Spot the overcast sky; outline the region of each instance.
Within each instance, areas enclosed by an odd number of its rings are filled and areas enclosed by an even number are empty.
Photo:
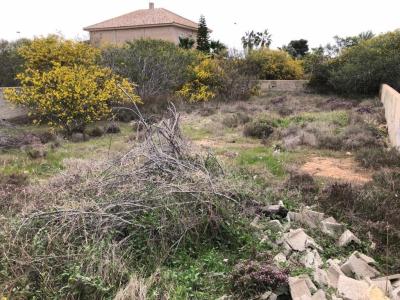
[[[272,34],[273,43],[272,47],[276,48],[294,39],[306,38],[312,47],[331,42],[334,35],[344,36],[357,34],[362,31],[371,30],[375,33],[380,33],[400,28],[400,0],[337,0],[333,1],[317,0],[229,0],[201,0],[197,1],[185,0],[154,0],[156,7],[163,7],[194,21],[198,21],[200,15],[204,14],[209,26],[213,31],[212,38],[220,40],[231,47],[241,48],[240,37],[247,31],[252,29],[261,31],[267,28]],[[148,0],[2,0],[0,11],[0,39],[14,40],[20,37],[29,37],[45,35],[52,33],[62,33],[65,37],[85,39],[89,36],[81,28],[131,11],[148,7]]]

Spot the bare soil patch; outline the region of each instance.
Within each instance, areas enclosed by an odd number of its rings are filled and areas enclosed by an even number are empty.
[[[342,158],[342,159],[327,157],[313,157],[301,167],[301,170],[314,176],[329,178],[336,179],[334,180],[344,181],[357,184],[363,184],[372,180],[372,176],[368,171],[357,166],[357,163],[351,158]]]
[[[226,148],[228,146],[239,146],[242,148],[246,148],[246,149],[255,147],[259,145],[260,144],[254,143],[246,143],[233,141],[229,142],[221,140],[203,139],[201,140],[193,141],[195,145],[199,146],[204,149],[222,148]]]

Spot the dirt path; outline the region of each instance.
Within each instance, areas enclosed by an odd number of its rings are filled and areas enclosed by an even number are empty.
[[[314,176],[336,179],[335,180],[345,181],[357,184],[363,184],[367,182],[372,180],[371,174],[366,170],[358,167],[355,161],[351,158],[345,158],[341,159],[325,157],[313,157],[301,167],[301,170]]]
[[[208,149],[209,148],[225,148],[228,146],[236,146],[242,148],[246,148],[246,149],[255,147],[259,145],[260,144],[254,143],[249,143],[233,142],[229,142],[231,143],[222,140],[205,139],[201,140],[193,141],[197,146]]]

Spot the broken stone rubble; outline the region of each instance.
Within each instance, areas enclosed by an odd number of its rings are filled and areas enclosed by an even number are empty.
[[[306,234],[303,228],[291,229],[287,232],[284,228],[292,226],[291,221],[303,224],[310,228],[318,228],[325,234],[338,239],[337,246],[345,247],[352,243],[362,243],[350,230],[346,230],[345,226],[339,223],[332,217],[326,217],[321,213],[306,208],[297,213],[289,212],[287,217],[288,223],[283,219],[279,221],[272,216],[266,227],[283,233],[282,238],[275,243],[280,246],[281,252],[276,255],[273,260],[276,264],[296,262],[312,270],[312,281],[308,275],[303,275],[289,278],[289,287],[292,300],[322,300],[326,299],[347,300],[373,300],[400,299],[400,274],[378,278],[380,272],[374,268],[375,261],[370,257],[356,251],[345,260],[329,259],[324,265],[319,252],[324,250],[311,237]],[[268,206],[271,211],[279,212],[281,204],[276,206]],[[326,292],[327,287],[331,289],[328,298]]]
[[[281,252],[282,253],[278,253],[273,259],[273,261],[277,264],[281,264],[286,262],[287,260],[286,255]]]
[[[300,258],[300,263],[302,263],[305,267],[309,268],[320,267],[323,265],[323,262],[317,250],[314,249],[314,250],[307,249],[305,254]]]
[[[335,237],[340,236],[345,230],[345,225],[337,222],[333,217],[329,217],[321,221],[321,231],[326,234],[330,236]]]
[[[369,288],[368,284],[364,281],[356,280],[354,279],[341,274],[338,279],[337,288],[339,296],[346,300],[365,300],[369,299],[368,296],[368,288]]]
[[[356,250],[341,267],[341,271],[348,276],[353,277],[353,276],[357,279],[370,278],[374,278],[381,274],[369,264],[374,263],[373,259],[369,257],[359,253]]]
[[[287,233],[284,234],[283,239],[284,243],[285,243],[290,246],[290,248],[296,251],[302,252],[309,248],[317,249],[322,251],[322,248],[310,237],[305,233],[303,229],[294,229],[296,230],[291,230]]]
[[[290,212],[289,214],[290,218],[292,221],[301,223],[310,227],[311,228],[315,228],[320,227],[321,222],[324,218],[324,214],[307,209],[309,208],[304,208],[298,213],[294,212]]]
[[[361,244],[361,242],[350,230],[346,230],[340,237],[338,241],[338,245],[342,247],[346,247],[348,245],[353,242],[357,244]]]

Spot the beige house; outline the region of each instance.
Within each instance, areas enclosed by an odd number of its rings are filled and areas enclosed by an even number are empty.
[[[163,8],[154,8],[154,3],[150,3],[148,9],[139,10],[105,21],[83,28],[90,33],[90,40],[91,44],[96,45],[112,44],[119,45],[132,40],[144,38],[164,40],[179,44],[179,37],[189,37],[196,38],[198,24]]]

